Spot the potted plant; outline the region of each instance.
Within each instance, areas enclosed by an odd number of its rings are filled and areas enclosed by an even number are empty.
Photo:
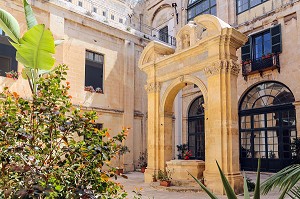
[[[266,57],[266,55],[264,54],[262,54],[262,59],[263,61]]]
[[[178,155],[178,159],[184,159],[184,154],[188,149],[188,148],[187,144],[180,144],[182,145],[177,145],[177,150],[179,154]]]
[[[143,152],[141,152],[138,160],[138,165],[141,169],[141,172],[144,173],[147,166],[147,151]]]
[[[189,160],[189,159],[192,155],[192,154],[191,150],[187,150],[184,154],[183,158],[184,156],[184,160]]]
[[[13,70],[12,71],[6,72],[4,73],[6,73],[6,77],[9,78],[13,78],[14,80],[18,79],[19,75],[19,73]]]
[[[157,177],[155,171],[154,174],[153,173],[152,178],[153,182],[157,182]]]
[[[268,53],[265,57],[265,59],[270,58],[272,57],[272,53]]]
[[[94,88],[92,87],[94,86],[85,86],[84,90],[87,91],[91,92],[95,92]]]
[[[158,173],[158,178],[160,181],[160,185],[163,186],[169,187],[171,184],[171,174],[172,174],[170,170],[163,171],[159,170]]]
[[[95,90],[96,93],[103,93],[102,89],[99,87],[98,86]]]
[[[116,169],[116,174],[119,175],[124,173],[124,163],[121,167],[121,156],[123,156],[125,154],[130,152],[129,148],[127,146],[123,145],[119,145],[119,150],[117,154],[118,156],[118,165],[119,165]]]

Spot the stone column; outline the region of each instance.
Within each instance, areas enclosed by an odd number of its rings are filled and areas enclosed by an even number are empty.
[[[208,108],[205,113],[207,117],[206,133],[205,146],[206,144],[205,163],[205,171],[204,175],[205,181],[209,189],[216,193],[224,194],[223,186],[216,163],[217,160],[225,175],[234,189],[236,193],[243,193],[243,178],[240,171],[239,150],[238,119],[237,84],[237,77],[239,70],[239,66],[232,60],[221,60],[215,62],[205,70],[208,82],[208,100],[207,104]]]
[[[123,82],[124,88],[124,94],[123,92],[124,100],[124,105],[123,126],[126,128],[130,128],[129,133],[126,140],[125,141],[125,145],[129,147],[130,153],[127,153],[123,156],[124,160],[124,164],[126,171],[133,171],[134,169],[134,162],[133,164],[134,156],[134,145],[133,140],[134,142],[134,137],[132,128],[134,127],[134,76],[135,61],[134,57],[135,53],[134,48],[134,43],[130,41],[125,40],[124,45],[124,58],[124,84]]]
[[[152,182],[152,176],[155,172],[157,175],[158,165],[158,160],[159,156],[158,152],[159,142],[158,134],[159,130],[159,106],[160,88],[160,84],[154,81],[147,84],[146,89],[148,93],[148,126],[147,139],[147,143],[148,161],[147,168],[144,174],[144,178],[145,182]]]

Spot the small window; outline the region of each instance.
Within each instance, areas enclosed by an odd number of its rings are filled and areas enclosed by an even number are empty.
[[[216,0],[190,0],[189,3],[187,10],[188,17],[188,21],[192,20],[197,16],[203,14],[209,14],[216,15]]]
[[[123,19],[121,18],[119,18],[119,23],[123,23]]]
[[[69,0],[67,1],[72,3],[72,0]]]
[[[163,41],[164,42],[168,43],[169,38],[168,31],[168,26],[166,26],[162,28],[159,30],[159,40]]]
[[[237,12],[238,14],[250,9],[251,8],[256,6],[269,0],[237,0]]]
[[[94,90],[101,90],[100,94],[101,93],[103,93],[103,73],[104,57],[102,54],[94,53],[96,52],[86,51],[85,71],[85,86],[92,86]]]
[[[78,4],[81,8],[82,6],[82,2],[80,1],[78,1]]]
[[[114,15],[111,15],[111,19],[114,20]]]
[[[93,12],[97,13],[97,8],[95,7],[93,7]]]
[[[106,16],[106,12],[104,11],[102,12],[103,16]]]
[[[242,59],[243,61],[250,60],[255,60],[260,59],[265,55],[271,54],[272,53],[276,54],[281,53],[282,49],[281,40],[281,28],[280,24],[278,25],[273,27],[256,34],[249,36],[249,38],[247,42],[242,48]]]

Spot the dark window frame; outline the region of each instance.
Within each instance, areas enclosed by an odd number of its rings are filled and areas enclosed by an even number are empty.
[[[83,7],[83,2],[82,1],[78,1],[78,6]]]
[[[261,157],[261,171],[276,172],[285,167],[291,164],[295,161],[291,148],[291,139],[297,137],[296,121],[297,121],[294,103],[295,99],[293,94],[288,87],[281,83],[276,81],[266,81],[253,85],[242,97],[239,106],[239,141],[241,166],[243,170],[256,170],[257,166],[257,155],[264,154],[264,157]],[[266,104],[262,107],[255,107],[253,106],[257,100],[249,100],[253,98],[255,93],[259,92],[257,99],[263,96],[268,96],[262,94],[261,91],[267,94],[269,92],[275,97],[271,98],[274,99],[272,104]],[[243,108],[246,102],[253,102],[253,105],[249,108]],[[290,98],[285,98],[286,94],[286,91],[288,91]],[[287,100],[285,102],[275,98],[280,98]],[[278,93],[285,93],[284,95],[280,97]],[[259,87],[260,85],[260,89],[256,89]],[[278,91],[277,93],[272,91]]]
[[[202,105],[204,104],[204,99],[203,95],[196,97],[190,104],[188,114],[188,122],[187,127],[188,125],[188,131],[187,135],[188,139],[188,150],[192,151],[192,155],[189,159],[205,160],[205,126],[204,113],[204,109]],[[196,107],[194,107],[199,103],[198,105],[200,106]],[[193,140],[191,139],[193,136]]]
[[[85,52],[85,86],[93,86],[94,89],[99,88],[101,88],[102,92],[103,95],[104,91],[104,75],[105,59],[105,55],[100,53],[96,52],[86,49]],[[100,81],[95,80],[89,81],[92,80],[88,77],[91,75],[96,75],[96,73],[94,72],[89,72],[87,68],[89,68],[95,71],[95,70],[99,72],[100,74]],[[90,59],[87,57],[87,53],[92,53],[93,57],[94,58]],[[101,61],[97,61],[95,57],[96,57],[97,54],[101,60],[102,58],[102,63]],[[98,77],[97,78],[93,77],[93,78],[97,79]],[[101,64],[100,65],[100,66],[97,65]],[[88,83],[89,82],[91,83]]]
[[[264,3],[270,0],[260,0],[261,2],[252,6],[251,5],[251,0],[247,0],[248,2],[248,8],[244,10],[239,12],[238,9],[239,8],[238,5],[238,1],[243,1],[241,0],[236,0],[236,11],[237,15],[242,14],[240,13],[246,12],[246,11],[251,9]]]
[[[277,24],[279,25],[276,25],[256,33],[249,35],[249,38],[245,45],[241,47],[241,57],[242,61],[250,60],[254,60],[255,56],[254,51],[255,43],[254,38],[258,38],[257,37],[267,33],[270,33],[271,39],[270,41],[271,45],[271,52],[269,53],[280,54],[282,51],[282,37],[281,24]],[[277,49],[274,48],[276,47]]]
[[[9,72],[13,70],[14,71],[18,72],[18,63],[16,59],[16,51],[15,49],[10,43],[7,36],[5,36],[5,32],[4,31],[0,29],[1,30],[0,37],[0,57],[6,59],[8,59],[9,65],[7,68],[8,68],[8,70],[4,70],[2,74],[0,72],[0,76],[6,76],[5,72]],[[4,67],[0,67],[1,72],[3,68]]]
[[[169,41],[169,32],[168,32],[169,30],[168,25],[164,26],[163,28],[159,29],[159,40],[164,41],[162,42],[168,43]]]
[[[188,4],[187,9],[187,21],[189,21],[202,14],[204,14],[208,11],[209,14],[217,15],[217,4],[216,0],[198,0],[194,2],[190,4],[190,3]],[[201,12],[197,14],[196,13],[196,7],[206,1],[207,1],[208,1],[209,6],[208,7],[206,10],[204,10]],[[194,15],[190,17],[189,16],[189,11],[193,9],[195,9],[195,15]],[[211,12],[214,7],[216,11],[216,13],[213,13]],[[212,5],[211,1],[215,1],[215,3],[216,4]]]

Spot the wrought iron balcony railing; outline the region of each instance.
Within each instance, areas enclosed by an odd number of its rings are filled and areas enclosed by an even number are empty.
[[[242,74],[246,79],[248,75],[259,73],[262,75],[262,74],[264,71],[277,69],[280,74],[280,67],[279,54],[271,54],[273,55],[268,55],[264,57],[254,60],[244,61],[242,64]]]

